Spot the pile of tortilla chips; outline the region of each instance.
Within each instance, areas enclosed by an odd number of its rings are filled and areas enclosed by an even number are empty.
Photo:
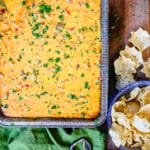
[[[131,148],[140,147],[144,150],[150,150],[150,86],[146,86],[148,87],[139,88],[139,87],[136,88],[128,94],[119,98],[119,101],[118,101],[113,105],[111,113],[112,125],[109,131],[110,136],[111,136],[114,143],[117,147],[122,146]]]
[[[147,62],[144,62],[142,55],[143,51],[150,47],[150,35],[145,31],[141,28],[140,28],[135,32],[131,32],[132,37],[128,40],[135,46],[131,48],[127,46],[126,45],[125,50],[120,51],[120,55],[118,59],[114,61],[115,72],[117,76],[117,81],[116,88],[119,89],[129,84],[130,83],[135,82],[134,76],[134,72],[135,74],[140,66],[144,66],[143,67],[141,70],[141,72],[143,72],[147,78],[150,78],[150,60],[149,58]]]

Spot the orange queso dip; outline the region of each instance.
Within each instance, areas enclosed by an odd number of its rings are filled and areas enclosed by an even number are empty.
[[[100,110],[100,64],[101,53],[100,8],[100,0],[4,0],[4,3],[0,7],[0,89],[1,111],[5,116],[14,117],[36,118],[43,117],[66,118],[95,118],[98,114]]]

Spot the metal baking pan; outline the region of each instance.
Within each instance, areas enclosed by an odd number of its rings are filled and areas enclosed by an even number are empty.
[[[102,52],[101,71],[101,75],[102,79],[101,84],[101,91],[100,110],[99,115],[97,118],[89,120],[83,119],[54,119],[50,118],[34,119],[26,119],[16,118],[6,117],[1,114],[0,115],[0,126],[5,126],[5,127],[9,126],[24,127],[43,127],[56,128],[60,127],[65,128],[82,128],[86,127],[90,128],[99,126],[103,124],[106,118],[107,111],[108,91],[108,65],[109,67],[108,60],[108,16],[108,0],[101,0],[101,20],[102,40]]]

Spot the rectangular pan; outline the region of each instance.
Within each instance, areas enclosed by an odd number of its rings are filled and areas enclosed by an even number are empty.
[[[24,127],[43,127],[56,128],[60,127],[65,128],[83,128],[85,127],[90,128],[99,126],[103,124],[106,118],[107,112],[108,92],[108,65],[109,67],[108,60],[108,16],[108,0],[101,0],[101,17],[102,43],[102,52],[101,71],[101,78],[102,76],[101,85],[101,99],[99,116],[95,119],[90,120],[82,119],[53,119],[49,118],[35,119],[30,119],[12,118],[6,117],[1,114],[0,115],[0,126],[4,126],[5,127],[9,126]]]

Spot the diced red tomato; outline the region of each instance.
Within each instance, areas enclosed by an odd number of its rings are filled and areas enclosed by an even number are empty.
[[[0,11],[1,14],[4,14],[6,11],[5,7],[4,9],[3,7]]]

